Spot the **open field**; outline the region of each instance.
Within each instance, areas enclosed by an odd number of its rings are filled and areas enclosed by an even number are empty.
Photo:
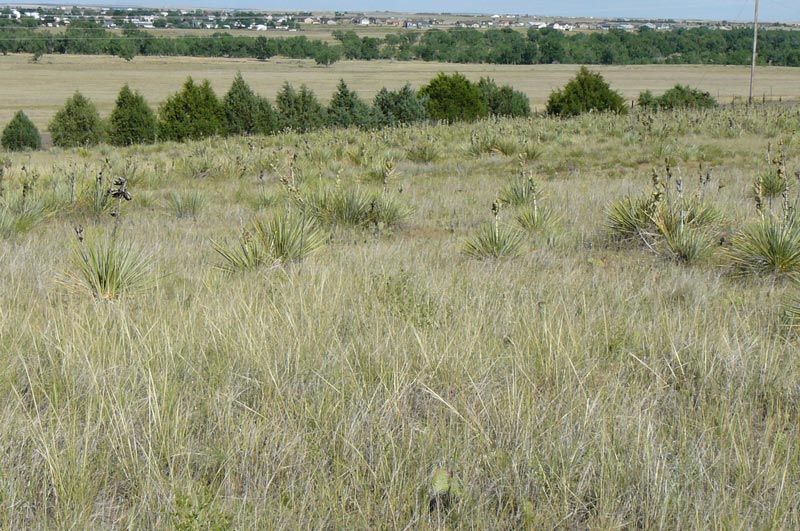
[[[729,257],[731,235],[756,221],[753,181],[767,170],[766,147],[784,141],[787,174],[800,170],[800,109],[795,106],[739,107],[698,113],[538,118],[378,131],[327,131],[114,149],[3,154],[11,158],[3,180],[4,200],[33,213],[0,236],[0,528],[88,528],[277,529],[279,528],[553,528],[796,529],[800,527],[800,338],[783,314],[800,292],[792,280],[763,276],[733,277]],[[381,198],[361,206],[402,205],[399,222],[349,227],[309,211],[328,235],[319,251],[301,262],[227,273],[215,244],[231,249],[250,221],[298,211],[340,193]],[[701,199],[720,214],[705,256],[687,266],[662,249],[635,241],[625,244],[610,240],[606,208],[626,194],[651,197],[651,171],[665,178],[664,159],[672,168],[663,193]],[[239,64],[256,87],[275,87],[281,64],[115,63],[113,84],[100,69],[109,62],[85,62],[72,80],[51,87],[53,107],[73,89],[72,82],[97,99],[128,79],[157,100],[189,73],[211,75],[220,90]],[[522,170],[542,193],[536,198],[553,216],[547,226],[522,236],[518,257],[480,261],[464,254],[465,242],[492,220],[491,204],[501,195],[508,198]],[[94,298],[77,277],[81,250],[94,247],[116,229],[118,241],[145,255],[145,282],[140,290],[113,300]],[[361,87],[401,81],[401,65],[343,65],[342,71],[292,68],[332,80],[348,68]],[[2,59],[24,74],[35,93],[50,101],[47,82],[72,76],[70,58],[40,68]],[[126,176],[133,199],[113,219],[97,195],[96,179]],[[498,215],[503,231],[515,227],[524,206],[511,206],[509,198]],[[660,70],[663,87],[678,80],[677,72],[716,71],[718,84],[729,69]],[[554,83],[573,69],[540,69]],[[2,88],[20,101],[20,80]],[[800,184],[792,178],[787,199],[794,203]],[[763,207],[781,212],[780,195]],[[82,248],[72,227],[83,226]],[[630,69],[604,71],[611,79]]]
[[[219,95],[227,90],[236,72],[240,70],[254,89],[271,98],[286,80],[295,84],[306,83],[326,102],[341,77],[364,97],[371,98],[383,85],[395,89],[407,81],[418,87],[441,71],[460,71],[472,79],[488,75],[503,83],[509,83],[529,96],[534,106],[542,107],[551,90],[562,86],[573,76],[578,67],[574,65],[539,65],[529,66],[473,65],[414,62],[363,61],[342,61],[330,67],[320,67],[309,61],[276,58],[266,63],[247,59],[169,58],[137,57],[130,64],[121,59],[97,56],[45,56],[40,64],[30,64],[28,55],[9,55],[0,59],[0,124],[6,123],[17,109],[23,109],[39,127],[44,128],[57,110],[75,90],[79,90],[95,102],[103,115],[109,114],[119,89],[125,82],[142,91],[151,104],[157,104],[178,89],[187,76],[209,79]],[[677,83],[687,83],[710,92],[724,103],[730,102],[733,96],[747,96],[749,68],[733,66],[660,66],[630,66],[594,67],[628,98],[634,98],[645,89],[661,92]],[[759,68],[755,94],[784,99],[800,99],[800,68]]]

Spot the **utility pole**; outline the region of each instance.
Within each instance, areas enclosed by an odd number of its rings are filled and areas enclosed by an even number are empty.
[[[748,103],[752,105],[753,99],[754,77],[755,73],[757,54],[758,21],[759,11],[759,0],[755,0],[754,27],[754,31],[752,53],[752,59],[750,76],[749,93]]]

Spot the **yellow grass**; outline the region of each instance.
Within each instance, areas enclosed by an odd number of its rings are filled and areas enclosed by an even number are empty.
[[[305,83],[326,102],[341,77],[365,98],[371,98],[383,85],[394,89],[408,82],[418,87],[440,71],[459,71],[473,79],[488,75],[503,83],[509,83],[529,96],[534,106],[541,108],[552,90],[562,86],[576,73],[576,65],[550,65],[518,66],[382,61],[342,61],[330,67],[316,66],[313,61],[278,58],[265,62],[249,59],[220,59],[173,57],[137,57],[130,63],[118,58],[94,56],[45,56],[39,64],[31,64],[29,55],[0,56],[0,124],[6,123],[17,109],[23,109],[39,127],[45,127],[54,113],[75,90],[79,90],[94,101],[103,115],[110,113],[119,88],[125,83],[142,91],[151,104],[156,105],[178,89],[187,76],[209,79],[220,95],[227,90],[236,72],[241,71],[254,89],[271,98],[284,82]],[[735,66],[632,66],[594,67],[630,100],[646,89],[661,92],[677,83],[684,83],[709,91],[723,102],[729,102],[734,96],[745,97],[748,89],[748,68]],[[800,95],[800,69],[767,67],[758,70],[755,93],[776,99],[797,99]]]

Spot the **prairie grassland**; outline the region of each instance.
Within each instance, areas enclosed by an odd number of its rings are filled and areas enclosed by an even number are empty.
[[[130,64],[119,58],[103,56],[44,56],[39,64],[30,64],[30,55],[11,55],[0,58],[0,124],[6,124],[17,110],[22,109],[42,130],[72,92],[79,90],[96,103],[102,114],[109,115],[121,85],[126,83],[141,91],[153,106],[178,90],[187,76],[210,80],[218,94],[225,94],[237,71],[241,72],[254,89],[272,100],[283,83],[306,84],[325,102],[334,91],[340,78],[364,98],[371,99],[381,87],[398,88],[407,82],[418,88],[440,72],[459,71],[474,81],[487,75],[502,83],[508,83],[528,95],[534,108],[542,108],[551,91],[561,87],[573,77],[578,69],[577,65],[546,65],[518,66],[381,61],[341,61],[330,67],[316,66],[313,61],[276,58],[264,63],[251,59],[220,59],[173,57],[136,57]],[[746,97],[748,88],[748,68],[735,66],[683,65],[593,67],[629,99],[634,99],[647,88],[658,94],[680,82],[711,92],[723,103],[730,103],[733,97]],[[800,68],[765,67],[758,70],[756,94],[770,99],[797,100],[800,83]]]
[[[41,206],[38,223],[9,230],[0,243],[0,408],[0,526],[6,528],[436,528],[664,527],[669,528],[797,528],[800,524],[800,368],[797,337],[782,324],[782,308],[798,291],[789,281],[731,278],[719,244],[699,263],[687,266],[638,247],[612,244],[604,228],[607,205],[627,193],[649,193],[651,174],[668,160],[691,194],[699,175],[712,171],[705,198],[718,208],[730,232],[756,219],[751,184],[766,167],[767,144],[783,140],[791,172],[798,168],[800,110],[771,106],[637,117],[587,116],[568,121],[542,118],[388,130],[376,133],[344,131],[121,149],[107,148],[12,155],[3,182],[6,201],[25,199]],[[397,226],[332,227],[327,245],[300,263],[226,274],[214,245],[231,245],[251,220],[298,207],[292,195],[323,186],[393,194],[411,213]],[[516,258],[478,261],[463,254],[465,240],[492,219],[491,204],[518,177],[521,166],[533,175],[556,222],[525,238]],[[87,243],[105,237],[118,222],[118,238],[147,256],[149,288],[114,300],[95,299],[75,281],[75,225],[82,225]],[[115,220],[96,201],[95,179],[105,165],[105,177],[126,175],[133,199]],[[450,477],[445,509],[430,511],[442,470]],[[196,209],[177,209],[175,194],[199,194]],[[504,207],[498,215],[502,226],[511,226],[514,208]]]

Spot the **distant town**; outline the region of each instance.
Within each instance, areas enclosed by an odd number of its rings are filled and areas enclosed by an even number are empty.
[[[183,29],[269,31],[281,31],[298,32],[309,26],[323,26],[392,27],[410,29],[450,28],[457,27],[485,29],[494,28],[549,28],[563,32],[584,31],[608,31],[612,30],[637,31],[643,28],[659,31],[703,27],[724,31],[748,25],[742,22],[660,19],[656,20],[572,18],[509,14],[496,14],[488,15],[371,13],[335,12],[322,13],[308,12],[276,12],[241,10],[173,9],[132,8],[85,6],[8,5],[0,8],[0,26],[17,25],[30,28],[64,28],[77,21],[93,22],[109,29],[134,27],[145,29]],[[767,23],[761,25],[766,28],[799,29],[800,23]]]

